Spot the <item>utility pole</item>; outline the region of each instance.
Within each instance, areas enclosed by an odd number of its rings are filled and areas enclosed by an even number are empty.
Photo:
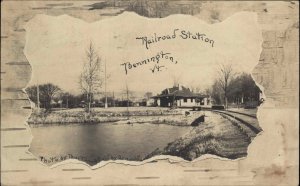
[[[69,105],[68,107],[68,93],[67,95],[67,101],[66,106],[68,110]]]
[[[127,118],[129,121],[129,97],[128,93],[129,95],[127,80],[126,83],[126,87],[127,101]]]
[[[106,90],[107,92],[106,87],[107,76],[106,73],[106,60],[105,63],[105,108],[108,108],[107,101],[107,93]]]
[[[37,109],[38,113],[40,110],[40,106],[39,93],[39,85],[37,82]]]
[[[113,93],[113,107],[115,107],[115,101],[114,90]]]

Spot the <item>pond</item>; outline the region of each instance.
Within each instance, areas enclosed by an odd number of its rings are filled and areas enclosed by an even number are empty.
[[[54,125],[39,127],[31,127],[33,138],[29,151],[46,164],[51,165],[69,158],[78,159],[92,165],[96,164],[102,160],[119,159],[124,159],[137,161],[142,160],[146,156],[158,148],[162,149],[169,143],[189,132],[193,128],[191,127],[174,126],[161,124],[160,125],[154,124],[111,124],[113,123],[105,124],[104,123],[91,125],[85,124],[73,124],[60,126]]]

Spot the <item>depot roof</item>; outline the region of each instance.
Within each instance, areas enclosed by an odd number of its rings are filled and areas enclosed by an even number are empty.
[[[172,97],[187,98],[203,98],[208,97],[207,95],[199,94],[200,93],[195,93],[191,91],[190,90],[190,89],[183,86],[179,87],[179,86],[176,87],[168,88],[163,90],[162,93],[156,96],[151,97],[154,98],[171,97]]]

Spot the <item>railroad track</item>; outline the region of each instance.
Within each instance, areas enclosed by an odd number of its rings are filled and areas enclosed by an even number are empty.
[[[212,111],[220,114],[224,116],[224,115],[228,117],[228,119],[233,119],[237,121],[248,128],[256,134],[260,133],[263,130],[257,125],[257,126],[252,123],[258,122],[257,121],[256,116],[251,115],[249,114],[243,113],[232,111],[228,111],[212,110]],[[247,119],[244,118],[246,117]],[[241,116],[242,114],[242,118]]]
[[[246,116],[257,119],[258,118],[254,115],[243,113],[230,110],[226,110],[226,112],[229,112],[238,114]]]

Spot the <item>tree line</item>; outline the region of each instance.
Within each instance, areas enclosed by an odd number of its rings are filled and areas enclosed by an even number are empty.
[[[244,73],[239,74],[234,71],[231,64],[227,65],[221,65],[218,71],[218,75],[215,80],[210,90],[208,91],[216,104],[223,105],[227,108],[229,104],[244,105],[251,102],[257,105],[261,102],[259,95],[261,91],[252,78],[250,74]]]
[[[121,107],[134,106],[134,102],[130,100],[133,96],[131,92],[127,93],[130,97],[122,99],[115,98],[114,95],[107,95],[106,98],[102,92],[103,97],[96,99],[95,97],[95,93],[88,95],[82,92],[81,94],[77,95],[68,92],[64,92],[60,87],[51,83],[45,83],[47,84],[35,85],[31,86],[25,89],[30,99],[35,105],[36,108],[40,108],[46,112],[50,112],[54,108],[63,108],[67,109],[72,108],[84,108],[87,113],[90,111],[87,109],[91,109],[94,107],[104,107],[106,102],[109,107]],[[144,96],[145,100],[148,99],[152,96],[152,93],[148,92]],[[139,103],[141,107],[141,105],[146,106],[146,101],[142,101],[144,102]],[[39,103],[38,101],[39,98]]]
[[[37,107],[45,109],[47,111],[51,111],[51,109],[55,107],[72,108],[80,107],[83,102],[85,103],[87,95],[83,94],[78,95],[74,95],[68,92],[64,92],[60,87],[51,83],[45,83],[47,84],[35,85],[29,87],[25,89],[30,99],[35,105]]]

